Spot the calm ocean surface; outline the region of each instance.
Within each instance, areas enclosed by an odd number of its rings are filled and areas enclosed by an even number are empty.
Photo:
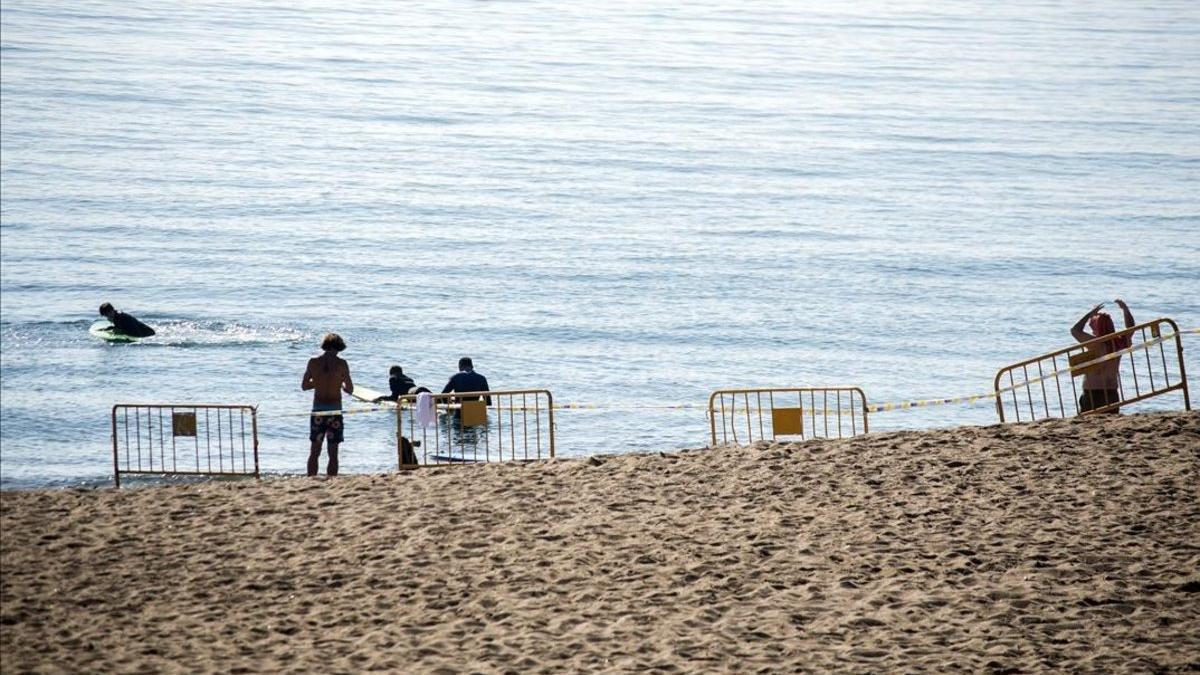
[[[640,405],[702,404],[717,387],[858,384],[876,402],[985,393],[998,367],[1071,343],[1069,327],[1091,304],[1123,296],[1139,320],[1168,315],[1189,329],[1200,320],[1200,2],[715,2],[41,2],[10,0],[2,7],[2,142],[0,487],[104,485],[112,478],[108,412],[114,402],[219,402],[259,404],[263,468],[271,473],[303,473],[308,431],[300,375],[324,331],[341,332],[356,382],[385,390],[387,366],[397,362],[420,383],[440,389],[461,355],[470,355],[495,389],[549,388],[558,402],[615,407],[558,413],[558,452],[564,456],[704,446],[709,428],[703,410],[637,409]],[[342,472],[386,472],[396,460],[390,417],[349,417]],[[988,402],[875,414],[877,430],[993,423],[996,413]],[[108,346],[86,334],[105,299],[158,328],[160,336],[132,346]],[[1193,387],[1200,369],[1200,335],[1184,338]],[[1136,408],[1181,408],[1178,396]]]

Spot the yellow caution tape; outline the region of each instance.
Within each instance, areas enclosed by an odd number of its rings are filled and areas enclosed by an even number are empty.
[[[881,412],[914,408],[953,404],[974,404],[981,400],[989,400],[995,398],[996,394],[990,393],[967,396],[962,396],[950,398],[907,401],[879,404],[869,404],[866,408],[868,412]]]
[[[395,407],[389,407],[375,406],[377,407],[357,408],[351,408],[342,410],[326,411],[313,411],[305,413],[284,413],[271,416],[273,417],[318,417],[344,415],[353,415],[364,414],[383,411],[395,411]]]
[[[875,413],[956,404],[972,405],[981,401],[991,401],[1000,395],[1039,383],[1066,373],[1078,372],[1095,365],[1107,362],[1166,341],[1184,333],[1200,334],[1200,328],[1182,329],[1177,333],[1170,333],[1134,346],[1108,354],[1094,360],[1043,374],[1038,377],[991,392],[986,393],[948,398],[911,400],[867,405],[865,411]],[[622,404],[557,403],[546,407],[518,407],[492,406],[495,411],[541,411],[550,408],[557,410],[640,410],[651,409],[674,410],[709,410],[708,405],[694,404],[673,404],[651,405],[633,403]],[[339,415],[353,415],[380,412],[411,411],[413,407],[402,401],[400,405],[353,408],[340,411],[317,411],[306,413],[283,413],[274,417],[313,417]],[[844,410],[831,409],[805,408],[805,414],[845,414]],[[459,407],[454,404],[437,406],[438,412],[444,412],[447,407]],[[765,411],[767,409],[743,409],[740,413]]]
[[[564,404],[554,404],[553,409],[558,410],[620,410],[627,409],[631,410],[635,409],[639,410],[644,409],[665,409],[669,410],[682,409],[696,409],[703,410],[707,409],[707,405],[697,404],[687,404],[655,405],[631,403],[629,404],[594,404],[566,403]],[[517,410],[522,410],[527,408],[517,408]],[[533,410],[531,407],[527,410]]]
[[[1170,333],[1149,341],[1117,351],[1087,362],[1046,373],[1034,378],[989,393],[945,399],[934,399],[867,405],[868,412],[881,412],[964,402],[972,404],[980,400],[991,400],[1003,394],[1033,385],[1066,373],[1079,372],[1095,365],[1120,358],[1127,354],[1132,354],[1136,351],[1142,350],[1176,337],[1177,333]],[[1179,334],[1190,333],[1200,334],[1200,328],[1179,330]]]
[[[873,413],[886,412],[952,404],[974,404],[981,401],[991,401],[1000,395],[1039,383],[1065,373],[1078,372],[1095,365],[1120,358],[1126,354],[1131,354],[1136,351],[1146,349],[1175,337],[1178,333],[1170,333],[1134,346],[1108,354],[1088,362],[1046,373],[1038,377],[991,392],[950,398],[915,400],[883,403],[879,404],[867,404],[866,411]],[[805,414],[840,414],[836,409],[817,409],[807,408]],[[1200,328],[1180,330],[1178,334],[1188,333],[1200,334]],[[768,409],[752,409],[740,412],[761,412]]]

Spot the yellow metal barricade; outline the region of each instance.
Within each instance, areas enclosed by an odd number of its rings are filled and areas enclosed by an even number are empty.
[[[550,391],[538,389],[420,395],[428,396],[427,411],[419,412],[420,396],[407,395],[397,400],[397,461],[401,469],[426,465],[538,460],[555,457],[553,397]]]
[[[831,438],[853,437],[868,432],[868,408],[865,393],[859,387],[825,387],[821,388],[774,388],[717,390],[710,395],[708,409],[711,427],[712,444],[746,445],[757,440]]]
[[[995,376],[994,385],[997,412],[1001,421],[1030,421],[1118,411],[1121,406],[1177,391],[1182,392],[1185,409],[1191,410],[1181,337],[1177,324],[1170,319],[1161,318],[1001,368]],[[1118,362],[1118,399],[1082,413],[1079,399],[1083,396],[1083,376],[1114,361]],[[1104,345],[1114,338],[1129,337],[1130,347],[1108,353]]]
[[[195,404],[115,404],[111,410],[114,484],[119,488],[122,474],[233,476],[259,476],[259,466],[256,407],[247,405]]]

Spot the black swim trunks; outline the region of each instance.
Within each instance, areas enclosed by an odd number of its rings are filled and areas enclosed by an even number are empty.
[[[1120,402],[1120,392],[1116,389],[1109,389],[1105,390],[1097,389],[1085,389],[1079,400],[1079,413],[1091,411],[1112,404]],[[1117,408],[1107,412],[1116,413]]]
[[[327,437],[331,443],[341,443],[344,439],[343,415],[339,414],[310,416],[310,441],[315,441]],[[313,412],[325,412],[340,411],[340,406],[334,407],[318,405],[314,405]]]

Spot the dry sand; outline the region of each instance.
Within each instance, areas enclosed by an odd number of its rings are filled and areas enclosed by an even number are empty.
[[[403,474],[160,487],[131,490],[12,492],[0,493],[0,632],[3,671],[94,672],[572,672],[978,671],[1183,672],[1200,668],[1200,413],[1180,413],[871,435],[860,439],[534,463],[429,469]]]

